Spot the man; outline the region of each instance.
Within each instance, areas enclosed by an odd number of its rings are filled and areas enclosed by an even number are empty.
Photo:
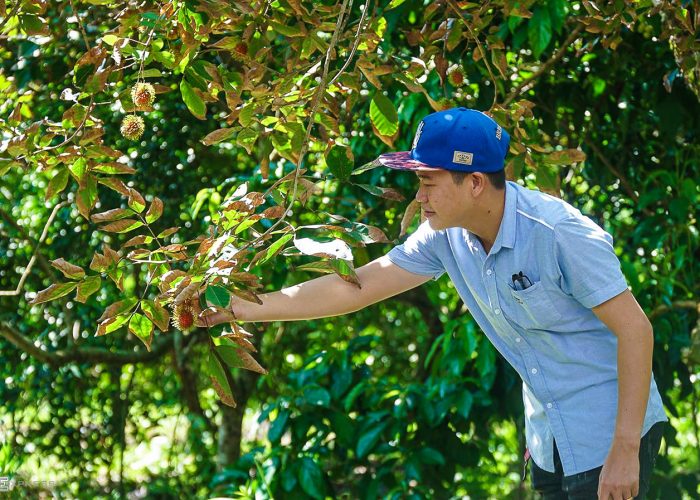
[[[411,151],[381,155],[378,160],[388,167],[415,171],[421,182],[416,196],[427,219],[406,241],[382,257],[358,269],[360,289],[332,274],[261,296],[262,305],[235,299],[230,305],[237,319],[243,321],[304,320],[353,312],[448,273],[466,306],[489,339],[522,377],[527,443],[533,461],[531,468],[533,487],[546,498],[620,500],[645,497],[666,418],[651,372],[653,334],[651,325],[628,288],[612,245],[612,238],[580,212],[561,200],[505,181],[503,168],[510,137],[495,121],[479,111],[457,108],[430,114],[419,124]],[[210,325],[228,320],[227,314],[216,313],[205,318]]]

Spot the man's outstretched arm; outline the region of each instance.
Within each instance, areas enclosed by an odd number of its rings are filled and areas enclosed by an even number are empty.
[[[335,274],[318,278],[274,292],[260,295],[262,305],[242,300],[234,296],[229,306],[236,318],[241,321],[258,322],[303,320],[335,316],[357,311],[365,307],[425,283],[430,277],[409,272],[394,264],[387,257],[383,256],[357,269],[356,273],[362,288],[345,281]],[[206,315],[206,321],[210,326],[229,321],[230,317],[221,313]]]

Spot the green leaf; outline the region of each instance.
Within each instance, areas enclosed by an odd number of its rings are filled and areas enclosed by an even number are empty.
[[[366,456],[376,444],[387,424],[387,422],[383,422],[371,428],[360,437],[357,444],[356,453],[358,458],[362,458]]]
[[[252,154],[253,148],[256,141],[258,137],[258,133],[251,128],[244,128],[238,133],[237,140],[237,144],[245,148],[248,154]]]
[[[230,301],[230,293],[225,287],[217,285],[211,285],[206,288],[205,294],[205,298],[208,304],[223,308],[228,308]]]
[[[229,366],[233,368],[241,368],[256,372],[257,373],[266,374],[267,372],[252,356],[251,354],[244,349],[236,346],[228,345],[220,345],[216,347],[216,351],[220,358]]]
[[[104,36],[103,35],[102,39],[106,44],[111,46],[115,44],[119,39],[120,38],[115,35],[111,34],[108,34]]]
[[[350,148],[345,146],[336,144],[330,150],[326,156],[326,163],[332,174],[340,180],[343,181],[347,180],[350,176],[354,167],[354,157]]]
[[[552,36],[552,28],[550,14],[546,7],[539,6],[534,9],[532,18],[528,21],[528,39],[534,55],[536,59],[541,55],[550,43]]]
[[[180,86],[181,94],[184,102],[192,114],[199,119],[204,120],[206,116],[206,105],[199,95],[195,93],[195,92],[191,85],[183,78],[181,81]]]
[[[396,190],[392,188],[385,188],[372,185],[364,184],[355,184],[375,196],[378,196],[386,199],[400,201],[402,201],[406,198]]]
[[[373,126],[380,135],[390,138],[395,137],[398,132],[398,114],[392,102],[380,92],[376,92],[370,104],[370,119]]]
[[[83,281],[78,284],[77,288],[76,299],[78,302],[85,303],[89,297],[100,289],[101,285],[101,278],[99,275],[87,276]]]
[[[445,459],[443,455],[438,451],[432,448],[427,447],[422,449],[419,453],[420,458],[422,462],[433,465],[445,465]]]
[[[385,10],[389,10],[397,7],[404,3],[407,0],[392,0],[386,8]]]
[[[152,321],[142,314],[134,313],[129,322],[128,328],[130,332],[138,337],[146,346],[150,352],[151,346],[153,329],[153,325]]]
[[[85,158],[78,158],[69,168],[74,177],[77,182],[81,182],[85,176],[87,172],[87,164]]]
[[[282,250],[283,246],[287,243],[292,239],[294,235],[289,232],[281,237],[268,247],[264,257],[257,264],[261,265],[269,260]]]
[[[55,195],[61,192],[66,188],[69,177],[69,170],[66,168],[61,168],[50,180],[46,191],[45,200],[47,201]]]
[[[304,492],[314,499],[322,500],[324,497],[324,480],[322,471],[316,462],[309,457],[302,457],[299,469],[299,483]]]
[[[330,404],[330,395],[327,390],[322,387],[318,386],[313,386],[305,389],[303,395],[305,403],[314,406],[319,406],[328,407]]]
[[[21,29],[28,35],[49,35],[49,27],[48,23],[38,16],[29,14],[24,14],[19,17],[20,25]]]
[[[141,304],[141,307],[145,314],[161,331],[165,332],[169,330],[169,324],[170,316],[168,311],[162,306],[152,300],[144,299]]]
[[[271,423],[268,433],[268,438],[271,443],[277,443],[281,438],[285,430],[287,425],[286,425],[290,415],[290,411],[286,409],[283,409],[279,411],[277,418]]]
[[[106,335],[115,331],[122,327],[129,319],[129,315],[121,315],[109,318],[101,322],[100,323],[96,332],[94,336],[99,336]]]
[[[86,174],[84,178],[80,183],[76,196],[76,204],[79,211],[85,219],[89,220],[89,214],[96,203],[98,194],[97,187],[97,180],[92,174]]]
[[[35,298],[28,305],[34,305],[45,302],[51,301],[66,295],[76,288],[78,284],[77,282],[69,282],[65,283],[60,283],[54,284],[39,292]]]
[[[455,402],[455,406],[458,413],[465,419],[469,416],[473,402],[473,397],[471,393],[467,390],[462,390],[457,397]]]

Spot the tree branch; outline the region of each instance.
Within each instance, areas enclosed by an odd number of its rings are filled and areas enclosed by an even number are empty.
[[[649,319],[651,320],[667,312],[678,309],[691,309],[696,310],[700,315],[700,303],[692,300],[686,300],[682,301],[677,301],[673,302],[669,305],[664,304],[657,307],[649,314]]]
[[[542,64],[540,68],[528,78],[521,82],[504,100],[503,106],[506,107],[525,90],[529,90],[528,85],[537,79],[553,65],[561,59],[565,53],[567,48],[576,40],[583,29],[583,25],[578,25],[564,42],[553,56],[543,64]]]
[[[39,360],[52,366],[57,367],[74,362],[83,362],[113,364],[118,365],[153,362],[158,360],[165,354],[172,350],[174,335],[161,334],[153,344],[150,351],[111,350],[97,347],[78,347],[71,349],[52,351],[45,350],[35,344],[12,326],[4,322],[0,322],[0,336],[4,337],[14,345]],[[191,336],[189,342],[197,342],[200,336],[199,332],[205,330],[196,330]]]

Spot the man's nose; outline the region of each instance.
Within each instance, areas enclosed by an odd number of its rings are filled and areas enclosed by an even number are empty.
[[[419,203],[423,203],[427,202],[427,197],[423,188],[419,188],[417,192],[416,193],[415,198]]]

